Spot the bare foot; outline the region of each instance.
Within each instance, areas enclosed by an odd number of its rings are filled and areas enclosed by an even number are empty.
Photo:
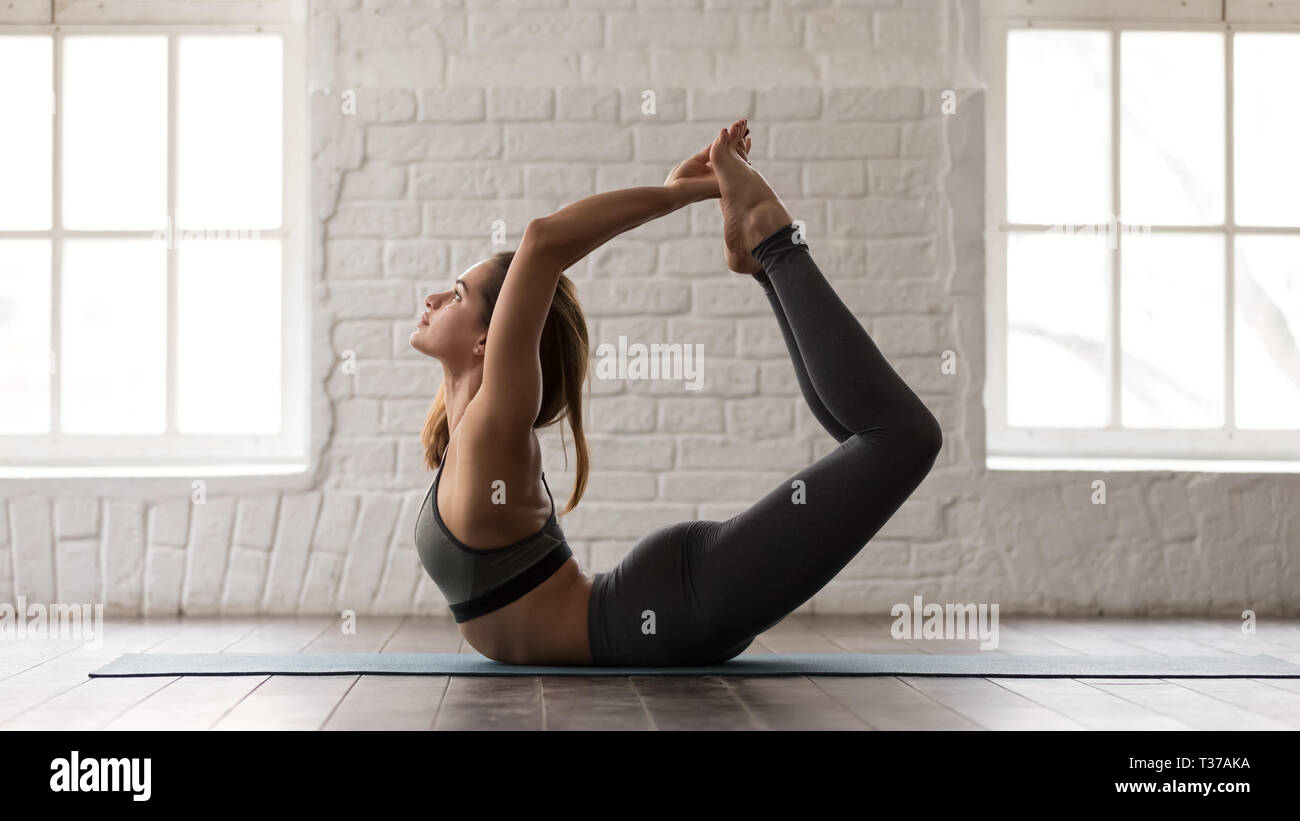
[[[762,265],[745,250],[724,243],[724,256],[728,269],[736,273],[753,275],[762,271]],[[743,121],[737,121],[728,132],[733,134],[739,125],[743,129],[742,140],[732,143],[739,155],[747,162],[748,153],[752,145],[748,127]]]
[[[729,267],[735,272],[751,274],[761,270],[761,266],[750,252],[760,242],[780,228],[793,222],[788,212],[761,174],[748,162],[744,147],[743,136],[747,131],[747,120],[741,119],[728,130],[721,130],[710,148],[710,164],[718,177],[724,223],[724,237]]]

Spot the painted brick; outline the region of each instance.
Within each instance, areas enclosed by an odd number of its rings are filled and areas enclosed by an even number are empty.
[[[316,519],[322,505],[322,494],[316,491],[306,493],[285,495],[282,500],[275,541],[271,551],[262,605],[262,610],[283,613],[296,613],[298,600],[315,530]]]
[[[221,601],[221,613],[226,614],[249,614],[256,613],[261,600],[270,556],[265,550],[234,547],[231,551],[230,560]]]
[[[389,543],[394,534],[398,515],[403,503],[399,494],[368,494],[362,498],[356,526],[347,550],[347,555],[337,595],[336,606],[339,610],[353,609],[359,612],[369,611],[377,591]]]
[[[55,601],[62,603],[87,604],[102,603],[102,594],[99,538],[60,539],[56,544],[56,561],[57,593]]]
[[[215,498],[208,496],[204,503],[193,505],[190,535],[187,552],[182,603],[186,614],[213,615],[219,612],[220,595],[230,551],[236,501],[231,498]]]
[[[106,505],[103,547],[103,585],[106,610],[132,615],[140,613],[144,603],[145,582],[148,572],[145,534],[146,518],[145,507],[142,503],[115,500]],[[180,535],[180,543],[184,543],[184,532]],[[169,507],[164,505],[153,510],[157,511]],[[183,513],[188,516],[187,507]]]
[[[234,544],[241,547],[267,550],[271,548],[274,535],[276,518],[278,514],[279,498],[275,496],[240,499],[238,503]]]
[[[52,602],[56,593],[52,533],[52,517],[51,506],[48,500],[35,496],[25,496],[10,501],[10,520],[13,533],[12,542],[15,592],[26,596],[30,602]]]
[[[151,546],[149,550],[143,609],[146,616],[180,615],[182,591],[185,577],[186,553],[185,549],[165,546]]]

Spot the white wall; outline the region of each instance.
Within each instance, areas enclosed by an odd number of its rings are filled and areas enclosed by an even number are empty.
[[[1300,598],[1300,477],[1156,473],[992,473],[983,469],[983,120],[976,8],[972,0],[670,0],[448,0],[317,0],[307,14],[311,31],[314,399],[315,470],[298,478],[208,479],[206,504],[190,503],[191,479],[0,482],[0,600],[103,601],[117,613],[447,612],[415,557],[413,519],[432,477],[422,470],[418,432],[438,382],[437,368],[405,344],[423,296],[495,250],[486,235],[494,219],[506,221],[512,246],[527,220],[598,190],[660,183],[669,169],[739,115],[751,118],[753,158],[807,229],[814,256],[895,366],[941,419],[947,440],[932,475],[880,534],[804,611],[885,612],[896,601],[998,602],[1004,612],[1073,613],[1295,614]],[[588,429],[595,467],[583,505],[562,520],[578,558],[591,570],[609,569],[646,531],[681,519],[729,517],[833,445],[806,410],[762,290],[722,266],[717,204],[704,202],[622,235],[573,269],[596,343],[618,338],[705,344],[706,388],[689,393],[673,382],[593,383]],[[166,3],[55,3],[76,18],[159,19]],[[561,503],[571,480],[555,429],[546,433],[548,479]],[[49,22],[50,3],[18,2],[0,20]],[[261,5],[263,20],[304,10],[289,0]],[[237,3],[206,3],[175,14],[223,14]],[[940,94],[951,87],[959,94],[956,114],[940,114]],[[958,374],[939,371],[944,349],[958,352]],[[1090,503],[1096,478],[1107,480],[1107,505]],[[657,95],[656,115],[639,110],[645,88]],[[355,116],[340,111],[347,90],[358,95]],[[338,367],[348,350],[358,357],[355,375]]]

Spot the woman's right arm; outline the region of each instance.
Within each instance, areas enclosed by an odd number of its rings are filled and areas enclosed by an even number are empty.
[[[717,184],[711,177],[683,184],[626,188],[587,197],[529,223],[507,273],[488,330],[482,386],[487,414],[483,419],[494,435],[512,436],[531,431],[541,404],[542,378],[539,349],[541,335],[561,273],[612,237],[699,200],[717,196]]]

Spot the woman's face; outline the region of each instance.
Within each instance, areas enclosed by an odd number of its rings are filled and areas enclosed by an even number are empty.
[[[482,317],[486,306],[483,287],[494,267],[489,259],[473,266],[460,276],[449,290],[429,294],[425,299],[425,309],[415,330],[409,338],[410,345],[419,352],[453,366],[471,367],[475,358],[483,355],[487,332]]]

